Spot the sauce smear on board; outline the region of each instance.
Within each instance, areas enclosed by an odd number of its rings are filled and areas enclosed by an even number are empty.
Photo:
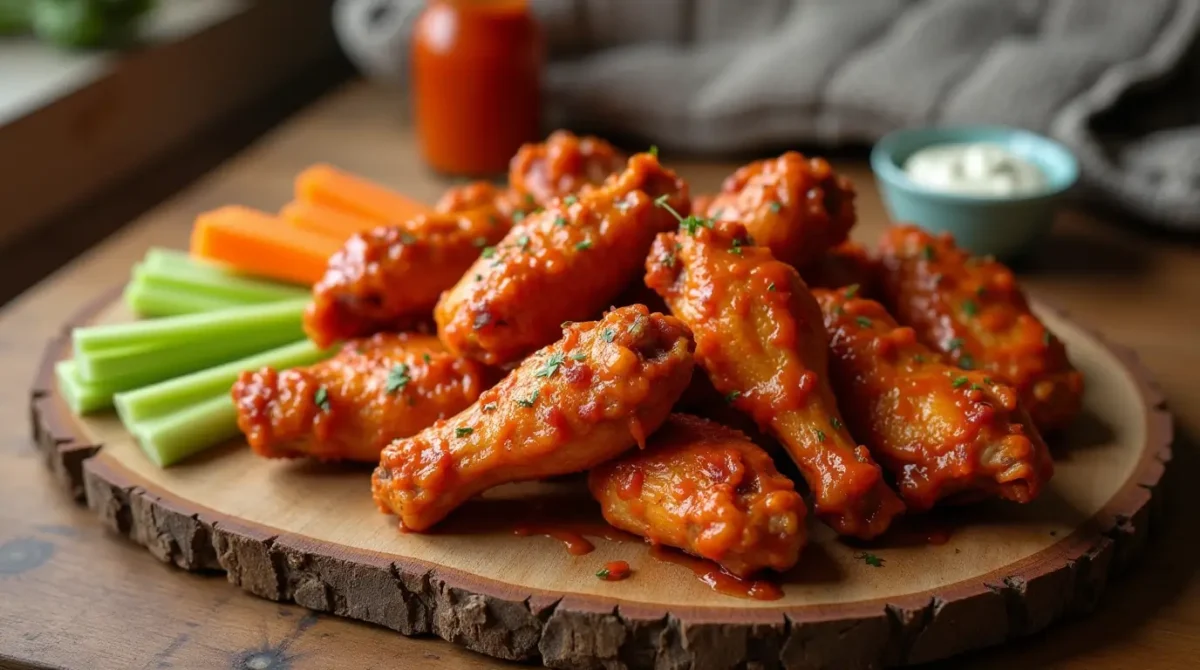
[[[758,600],[778,600],[784,595],[779,586],[769,581],[743,579],[726,572],[718,565],[712,562],[687,555],[675,550],[655,545],[650,551],[651,556],[659,561],[683,566],[690,569],[697,579],[715,591],[725,595]]]

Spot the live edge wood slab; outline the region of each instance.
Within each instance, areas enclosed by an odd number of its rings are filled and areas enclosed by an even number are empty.
[[[109,291],[83,310],[46,349],[34,386],[30,413],[34,437],[56,477],[110,528],[144,546],[159,559],[192,571],[224,571],[231,582],[256,595],[385,626],[407,635],[432,634],[487,655],[563,668],[640,667],[651,668],[864,668],[923,663],[1039,631],[1063,616],[1092,610],[1110,577],[1125,568],[1146,543],[1154,494],[1171,454],[1171,422],[1162,397],[1132,351],[1109,344],[1050,308],[1038,305],[1040,315],[1065,343],[1088,382],[1084,416],[1052,443],[1060,456],[1051,489],[1032,505],[990,504],[942,515],[934,544],[922,540],[929,530],[892,536],[866,546],[844,545],[824,528],[814,528],[800,565],[782,579],[786,595],[776,602],[738,599],[708,590],[686,567],[654,561],[642,542],[598,542],[596,554],[579,558],[557,548],[552,539],[520,537],[494,513],[486,521],[429,535],[401,534],[370,502],[366,471],[259,459],[241,442],[165,471],[150,463],[113,415],[74,418],[55,389],[53,364],[70,354],[70,327],[130,319],[119,299]],[[595,507],[578,483],[500,488],[475,510],[530,499],[587,510]],[[595,579],[595,569],[612,559],[628,560],[635,568],[634,578],[616,584]],[[882,571],[861,561],[864,547],[887,563]]]
[[[323,159],[404,188],[417,197],[433,199],[446,184],[421,169],[395,98],[358,84],[344,89],[35,289],[0,310],[0,357],[10,383],[0,389],[0,667],[145,668],[490,668],[509,665],[427,637],[410,638],[341,617],[305,614],[300,608],[244,595],[223,576],[189,575],[159,563],[133,542],[112,541],[90,510],[73,506],[29,448],[26,393],[47,342],[104,287],[121,281],[149,244],[184,245],[194,212],[233,201],[271,209],[286,200],[297,166]],[[1088,615],[996,648],[935,664],[939,668],[1190,668],[1200,653],[1200,550],[1192,514],[1200,503],[1200,463],[1193,438],[1200,426],[1200,391],[1195,382],[1200,356],[1193,344],[1200,329],[1200,304],[1193,299],[1200,280],[1200,250],[1111,225],[1096,216],[1066,210],[1033,264],[1021,270],[1024,284],[1114,341],[1134,347],[1162,385],[1178,419],[1174,461],[1153,496],[1167,496],[1142,560],[1106,588],[1100,606]],[[211,526],[170,507],[179,500],[124,484],[110,489],[111,518],[124,532],[161,527],[167,532],[141,535],[172,561],[221,565],[214,538],[225,534],[255,545],[254,528]],[[321,600],[314,583],[332,584],[323,597],[335,613],[349,607],[337,595],[374,577],[388,588],[398,588],[380,566],[364,568],[345,582],[322,581],[334,562],[314,559],[313,547],[281,534],[267,554],[277,593]],[[1100,574],[1114,575],[1143,545],[1146,528],[1144,510],[1120,521],[1101,550],[1076,560],[1074,583],[1105,587]],[[961,606],[927,601],[900,604],[886,623],[922,633],[908,646],[910,662],[928,651],[934,629],[957,636],[967,634],[943,626],[963,618]],[[857,158],[834,159],[859,187],[861,222],[854,236],[869,243],[886,223],[867,166]],[[636,628],[637,640],[663,635],[667,651],[713,647],[703,637],[720,632],[711,626],[681,627],[679,620],[663,620]],[[736,163],[675,162],[697,190],[713,190]],[[820,658],[803,630],[820,631],[811,619],[806,626],[784,625],[783,657],[797,661]],[[1033,606],[1076,586],[1044,576],[1027,581],[1024,598],[1029,610],[1057,610]],[[427,618],[435,605],[463,595],[432,579],[413,589]],[[993,641],[1042,625],[1040,621],[1009,622],[1007,604],[1001,617],[995,596],[983,596],[994,604],[984,620],[1001,625]],[[102,462],[108,447],[89,461],[87,444],[59,469],[64,476]],[[891,559],[877,573],[899,578],[905,553],[882,548],[876,552]],[[527,611],[561,616],[571,603],[564,600],[551,612],[534,599]],[[848,631],[846,646],[856,643],[877,620]],[[622,621],[609,610],[594,617],[612,631]],[[1093,605],[1094,595],[1075,601],[1080,610]],[[246,547],[233,547],[227,555],[250,556]],[[1016,591],[1016,582],[1000,589],[1001,599]],[[727,657],[698,658],[700,668]],[[1082,432],[1104,435],[1093,421]],[[546,540],[545,553],[561,551]],[[378,613],[397,621],[403,613]]]

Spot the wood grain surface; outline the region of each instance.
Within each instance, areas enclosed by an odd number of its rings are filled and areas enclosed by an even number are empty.
[[[336,95],[5,308],[0,315],[0,355],[13,382],[0,390],[0,592],[0,656],[22,664],[76,667],[496,667],[494,662],[439,642],[403,638],[388,631],[252,599],[218,578],[186,575],[158,563],[141,549],[114,539],[50,483],[24,429],[24,394],[40,349],[62,321],[105,286],[121,279],[148,244],[182,245],[192,214],[204,208],[235,201],[270,208],[284,202],[294,173],[309,161],[326,160],[400,186],[417,197],[433,198],[446,186],[419,166],[396,99],[356,85]],[[1030,286],[1115,341],[1135,348],[1160,381],[1179,421],[1175,463],[1169,471],[1164,531],[1152,538],[1146,558],[1105,594],[1101,608],[1087,620],[1058,626],[1016,645],[983,653],[946,667],[1060,666],[1086,668],[1191,667],[1200,647],[1200,590],[1195,581],[1197,543],[1190,517],[1200,498],[1190,479],[1200,473],[1193,438],[1200,424],[1200,393],[1194,380],[1200,357],[1193,346],[1200,323],[1200,255],[1194,247],[1173,245],[1076,213],[1065,213],[1044,250],[1022,276]],[[857,236],[871,241],[885,221],[868,173],[860,162],[837,162],[860,185],[863,225]],[[713,188],[732,166],[681,162],[681,171],[701,190]]]

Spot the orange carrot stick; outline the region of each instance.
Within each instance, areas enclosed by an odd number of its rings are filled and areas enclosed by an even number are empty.
[[[292,225],[299,229],[338,238],[344,240],[359,232],[365,232],[379,225],[378,221],[322,205],[293,199],[280,210],[280,217]]]
[[[340,248],[344,240],[299,229],[270,214],[242,206],[226,206],[200,215],[194,224],[190,249],[192,255],[226,263],[246,273],[285,281],[312,284],[322,278],[329,257]]]
[[[382,224],[396,224],[430,210],[428,206],[404,196],[379,184],[323,164],[318,164],[308,168],[298,175],[295,185],[296,199],[343,211],[374,220]]]

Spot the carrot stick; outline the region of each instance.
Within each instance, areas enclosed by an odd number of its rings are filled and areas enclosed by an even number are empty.
[[[386,225],[399,223],[430,210],[428,206],[404,196],[379,184],[323,164],[318,164],[308,168],[298,175],[295,184],[296,199],[357,215]]]
[[[286,281],[310,284],[317,282],[324,274],[328,258],[341,247],[344,240],[299,229],[278,218],[267,213],[241,206],[226,206],[200,215],[194,224],[190,249],[192,255],[226,263],[245,273]]]
[[[379,225],[376,220],[363,217],[322,205],[304,201],[294,200],[283,207],[280,212],[281,217],[296,228],[345,240],[357,233],[367,231]]]

